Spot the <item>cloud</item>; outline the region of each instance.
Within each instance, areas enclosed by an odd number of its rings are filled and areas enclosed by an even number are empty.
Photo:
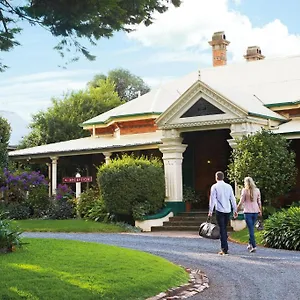
[[[198,54],[205,53],[210,53],[210,47],[208,43],[212,36],[213,32],[220,31],[225,31],[227,38],[231,43],[228,48],[229,58],[235,61],[242,60],[248,46],[252,46],[257,45],[261,47],[262,53],[268,57],[293,55],[300,54],[300,36],[289,33],[287,26],[277,19],[265,24],[260,27],[255,27],[247,16],[242,14],[235,9],[229,8],[230,2],[225,0],[204,1],[196,0],[185,0],[179,8],[171,7],[165,14],[156,14],[154,23],[148,27],[143,25],[139,25],[134,32],[128,33],[129,38],[136,41],[145,46],[159,49],[163,52],[171,52],[170,59],[176,57],[176,53],[182,53],[186,52],[190,53],[190,49],[198,48]],[[187,58],[182,56],[182,62]],[[235,1],[237,5],[239,1]]]
[[[0,106],[5,108],[8,111],[12,111],[18,113],[25,119],[30,120],[32,114],[45,109],[51,105],[51,97],[62,97],[65,92],[82,89],[86,86],[87,80],[84,80],[82,76],[87,75],[88,78],[95,71],[85,70],[68,71],[62,70],[64,71],[35,73],[24,76],[19,76],[0,81]]]

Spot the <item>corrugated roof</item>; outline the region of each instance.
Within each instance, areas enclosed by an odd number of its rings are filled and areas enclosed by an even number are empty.
[[[66,155],[69,153],[74,152],[98,150],[105,150],[117,148],[121,149],[125,147],[146,145],[157,144],[161,143],[161,131],[155,131],[157,132],[145,133],[141,134],[123,135],[118,138],[111,136],[89,137],[44,145],[30,148],[13,151],[8,153],[10,157],[29,156],[46,156],[43,154],[55,155],[57,152],[61,157],[64,153]]]
[[[282,134],[295,133],[300,133],[300,119],[298,118],[296,119],[294,119],[282,124],[276,129],[273,130],[274,133]]]
[[[300,99],[300,56],[293,56],[284,58],[268,59],[251,62],[244,62],[226,65],[227,66],[205,68],[200,70],[200,75],[201,81],[247,111],[251,114],[264,116],[274,118],[284,119],[285,118],[265,107],[264,104],[271,104],[296,101]],[[83,123],[85,125],[99,123],[104,123],[108,120],[117,116],[123,116],[135,114],[156,113],[162,113],[172,104],[193,84],[198,80],[198,71],[197,71],[175,80],[167,83],[155,89],[144,95],[111,110]]]

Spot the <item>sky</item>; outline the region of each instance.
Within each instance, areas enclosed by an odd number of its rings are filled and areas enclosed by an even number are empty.
[[[41,28],[20,23],[24,29],[18,37],[21,45],[6,53],[2,52],[0,58],[3,63],[9,66],[8,70],[0,74],[0,111],[6,111],[16,114],[27,123],[31,121],[33,114],[46,109],[51,105],[51,98],[61,98],[68,92],[83,89],[95,74],[104,73],[116,68],[124,68],[141,77],[152,87],[157,86],[171,80],[202,68],[211,67],[212,63],[211,48],[208,43],[215,31],[225,31],[226,37],[231,43],[228,47],[228,63],[245,63],[243,57],[248,46],[260,46],[263,54],[268,59],[293,55],[300,55],[300,30],[299,21],[300,1],[293,0],[229,0],[184,0],[180,8],[171,7],[165,14],[156,14],[154,23],[148,27],[139,24],[132,33],[117,32],[112,38],[100,40],[96,46],[91,46],[86,40],[85,45],[97,57],[96,61],[89,61],[82,56],[79,61],[67,65],[66,69],[61,67],[65,62],[53,48],[60,40]]]

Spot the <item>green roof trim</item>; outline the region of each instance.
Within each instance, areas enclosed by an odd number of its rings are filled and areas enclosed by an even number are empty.
[[[86,121],[78,125],[81,125],[79,126],[92,125],[103,124],[107,124],[113,120],[116,119],[118,119],[126,117],[140,116],[155,115],[159,115],[163,112],[146,112],[148,113],[143,113],[129,114],[121,115],[111,116],[106,120],[105,121],[93,122]]]
[[[249,112],[248,114],[251,116],[258,117],[262,118],[267,119],[278,121],[282,121],[286,119],[284,118],[278,118],[264,115],[260,114],[254,113]]]
[[[274,107],[282,107],[290,105],[295,105],[300,104],[300,100],[296,100],[298,101],[288,102],[278,103],[266,104],[264,105],[269,108]]]

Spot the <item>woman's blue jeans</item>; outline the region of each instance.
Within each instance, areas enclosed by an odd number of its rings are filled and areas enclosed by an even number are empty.
[[[258,215],[258,213],[244,213],[245,217],[245,219],[249,233],[249,244],[252,245],[253,248],[256,247],[256,243],[254,233],[254,229],[255,225]]]

